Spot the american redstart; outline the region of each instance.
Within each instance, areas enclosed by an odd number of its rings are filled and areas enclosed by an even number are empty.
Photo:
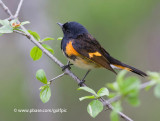
[[[112,57],[100,44],[87,30],[85,27],[80,24],[76,22],[68,22],[64,24],[58,23],[57,23],[62,29],[64,36],[61,43],[61,48],[64,53],[64,54],[68,59],[69,61],[68,65],[66,65],[64,69],[67,67],[70,67],[70,62],[77,66],[88,70],[82,81],[84,81],[85,78],[92,68],[105,68],[115,73],[116,73],[114,69],[121,69],[133,72],[141,76],[147,76],[147,74],[131,66],[127,65]]]

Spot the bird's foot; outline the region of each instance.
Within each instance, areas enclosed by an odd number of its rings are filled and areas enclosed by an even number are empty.
[[[85,81],[86,80],[81,80],[80,84],[79,82],[78,85],[78,86],[82,87]]]
[[[66,71],[64,70],[68,68],[70,70],[71,69],[71,65],[74,65],[72,64],[66,64],[68,65],[64,65],[62,68],[62,71]]]

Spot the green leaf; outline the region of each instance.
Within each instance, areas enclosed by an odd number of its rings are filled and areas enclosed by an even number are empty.
[[[140,86],[140,80],[136,77],[130,77],[126,78],[123,82],[123,85],[120,85],[120,91],[121,95],[122,95],[126,98],[127,102],[134,106],[138,106],[140,103],[139,99],[138,98]]]
[[[122,111],[122,109],[121,102],[120,101],[116,102],[112,103],[112,104],[114,108],[114,111],[113,109],[110,115],[111,121],[119,121],[119,117],[118,112],[121,111]]]
[[[140,104],[140,99],[139,101],[138,96],[134,97],[130,97],[126,98],[127,102],[133,106],[139,106]]]
[[[34,32],[30,30],[27,31],[38,41],[40,41],[40,37],[38,33],[36,32]]]
[[[13,32],[13,28],[9,26],[3,26],[0,28],[0,32],[1,34],[4,33],[12,33]]]
[[[44,89],[45,86],[42,86],[38,89],[40,90]]]
[[[119,117],[117,112],[113,110],[110,115],[111,121],[119,121]]]
[[[121,94],[125,96],[125,95],[133,93],[136,94],[139,92],[140,82],[140,80],[136,77],[129,77],[124,80],[123,81],[123,85],[119,85],[120,91]]]
[[[78,99],[81,101],[85,99],[94,99],[96,97],[93,95],[91,96],[85,96]]]
[[[114,83],[109,83],[108,82],[107,87],[114,91],[118,91],[119,90],[118,83],[116,82],[112,82]]]
[[[48,45],[44,44],[42,44],[42,46],[53,54],[54,52],[52,48]]]
[[[35,61],[40,59],[42,56],[42,50],[40,49],[36,46],[32,48],[30,52],[30,54],[31,58]]]
[[[22,26],[26,24],[27,24],[31,23],[29,21],[25,21],[21,23]]]
[[[91,93],[95,95],[96,96],[97,96],[96,92],[92,89],[88,87],[80,87],[76,90],[83,90]]]
[[[0,20],[0,24],[2,25],[0,28],[0,34],[7,33],[12,33],[13,32],[13,28],[14,27],[10,26],[10,22],[9,21],[5,19],[6,20]]]
[[[54,38],[46,37],[48,38],[44,38],[43,40],[40,41],[42,42],[52,40],[54,40]]]
[[[159,79],[159,75],[160,76],[158,72],[147,72],[147,74],[153,78],[157,79],[158,77]]]
[[[36,76],[37,80],[41,81],[42,83],[47,84],[47,80],[46,75],[43,69],[39,69],[36,73]]]
[[[116,94],[118,93],[111,93],[113,92],[109,93],[109,96],[107,97],[112,98],[118,95]]]
[[[49,85],[45,85],[44,87],[40,92],[40,98],[43,103],[44,103],[48,102],[51,96],[51,91]]]
[[[150,80],[150,85],[145,88],[146,92],[147,91],[152,87],[154,87],[152,86],[156,84],[156,81],[152,80],[151,82]]]
[[[98,96],[100,97],[105,96],[109,96],[109,92],[107,88],[103,87],[105,88],[101,88],[97,93]]]
[[[103,109],[103,105],[102,102],[101,102],[98,100],[94,100],[90,102],[87,108],[87,110],[91,117],[95,118]]]
[[[123,70],[119,72],[117,76],[117,79],[116,79],[119,87],[123,86],[124,82],[124,78],[127,72],[126,70]]]
[[[62,37],[58,37],[57,40],[62,40],[64,38]]]
[[[115,111],[117,112],[122,111],[121,101],[119,101],[112,103],[112,104],[114,108],[114,112]]]
[[[156,72],[147,72],[148,76],[149,74],[149,79],[158,83],[160,83],[160,73]]]
[[[3,25],[7,25],[11,23],[6,19],[4,20],[0,20],[0,24]]]
[[[123,80],[127,72],[126,70],[123,70],[119,72],[117,76],[117,80]]]
[[[154,89],[154,95],[158,98],[160,98],[160,84],[157,84]]]

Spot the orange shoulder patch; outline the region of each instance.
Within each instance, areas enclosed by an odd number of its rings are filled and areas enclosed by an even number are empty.
[[[99,52],[95,51],[97,52],[89,53],[88,53],[90,58],[92,58],[94,56],[102,56]]]
[[[73,48],[72,43],[72,41],[69,41],[69,43],[67,43],[66,48],[66,54],[69,56],[73,55],[78,56],[80,54]]]

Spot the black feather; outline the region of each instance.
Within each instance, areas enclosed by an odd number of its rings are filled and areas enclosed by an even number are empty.
[[[143,76],[147,76],[147,74],[138,69],[135,68],[126,64],[125,64],[114,58],[109,55],[107,55],[107,59],[108,59],[110,63],[114,65],[114,64],[117,65],[118,65],[129,68],[130,69],[132,69],[130,71],[135,73],[139,75],[145,77]]]

